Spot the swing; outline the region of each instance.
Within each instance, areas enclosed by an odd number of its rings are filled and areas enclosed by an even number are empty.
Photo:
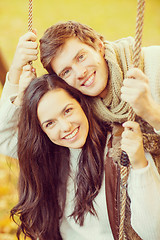
[[[119,236],[119,240],[123,240],[126,239],[124,232],[124,231],[125,209],[127,196],[127,191],[126,186],[129,173],[129,166],[130,168],[129,160],[127,154],[123,151],[122,151],[120,163],[121,162],[120,174],[121,176],[121,188],[122,198],[120,212],[120,217]],[[144,14],[145,0],[138,0],[137,9],[136,28],[135,38],[135,42],[133,56],[133,65],[135,68],[139,68],[141,50],[142,36],[143,24]],[[32,15],[33,17],[32,10],[33,10],[32,5],[32,0],[29,0],[29,5],[28,24],[28,31],[32,31]],[[132,108],[130,106],[129,111],[128,121],[135,121],[135,114]],[[30,65],[33,62],[29,62]]]
[[[129,176],[129,167],[130,169],[129,159],[127,155],[124,151],[122,151],[120,163],[121,163],[120,173],[121,177],[121,190],[122,196],[120,212],[120,217],[119,236],[119,240],[121,240],[125,239],[124,234],[124,227],[125,211],[127,195],[127,188],[126,188],[128,176]],[[144,14],[145,0],[138,0],[137,10],[136,29],[135,38],[135,42],[133,56],[133,67],[137,68],[139,67],[140,59],[141,48],[142,38],[143,22],[144,18]],[[135,121],[135,114],[132,108],[130,106],[129,109],[128,121]]]

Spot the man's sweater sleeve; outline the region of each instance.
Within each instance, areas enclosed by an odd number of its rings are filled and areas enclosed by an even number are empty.
[[[160,198],[160,176],[155,165],[153,160],[150,154],[146,152],[146,157],[148,161],[148,166],[142,169],[135,170],[131,169],[130,174],[128,181],[128,192],[131,202],[131,222],[132,226],[142,239],[149,240],[151,239],[158,240],[160,239],[160,203],[159,205]]]
[[[18,85],[11,84],[8,80],[8,75],[7,73],[6,80],[5,85],[4,85],[0,101],[0,154],[6,155],[15,158],[17,158],[17,126],[18,118],[19,108],[14,105],[11,100],[11,96],[15,95],[16,96],[18,92]]]
[[[150,47],[145,47],[143,48],[144,60],[144,71],[147,76],[149,80],[149,84],[151,92],[151,94],[154,100],[159,104],[160,104],[160,46],[148,46]],[[160,135],[160,129],[156,130],[155,128],[154,130],[155,132]]]
[[[0,109],[0,154],[6,155],[11,157],[13,158],[17,158],[17,126],[19,109],[14,105],[11,103],[10,98],[3,103],[3,104]]]
[[[6,75],[6,79],[3,89],[0,100],[0,105],[1,107],[10,96],[17,96],[18,92],[18,88],[19,88],[17,84],[13,84],[9,82],[8,77],[8,72]]]

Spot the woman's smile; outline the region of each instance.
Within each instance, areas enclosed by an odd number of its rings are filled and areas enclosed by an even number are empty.
[[[78,134],[79,128],[78,126],[77,128],[73,130],[70,134],[67,134],[67,135],[63,137],[63,139],[70,140],[74,140]]]

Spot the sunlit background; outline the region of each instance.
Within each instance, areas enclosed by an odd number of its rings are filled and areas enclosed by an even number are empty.
[[[82,1],[74,0],[60,0],[56,1],[52,0],[33,0],[33,28],[36,28],[38,33],[38,39],[42,36],[46,28],[57,22],[62,21],[73,20],[81,22],[90,26],[105,37],[108,40],[113,41],[120,38],[130,36],[134,37],[135,31],[136,16],[137,4],[136,0],[81,0]],[[8,69],[10,65],[11,65],[15,50],[20,36],[27,32],[28,12],[28,4],[29,0],[0,0],[0,48]],[[17,161],[0,156],[0,240],[11,240],[15,239],[15,224],[9,221],[9,212],[12,206],[13,207],[17,200],[16,184],[18,175],[17,165]],[[156,45],[160,45],[160,0],[147,0],[146,2],[143,38],[142,46]],[[36,67],[38,76],[44,74],[45,72],[39,60],[33,65]],[[2,85],[0,85],[0,92],[2,89]]]

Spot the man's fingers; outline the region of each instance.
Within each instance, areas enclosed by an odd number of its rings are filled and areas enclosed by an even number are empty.
[[[38,46],[37,42],[28,41],[24,41],[23,43],[23,47],[27,49],[37,49],[38,47]]]
[[[37,29],[33,29],[32,31],[37,37]]]
[[[23,41],[31,41],[35,42],[37,39],[37,35],[35,33],[31,32],[28,32],[21,37],[20,38],[20,42]]]
[[[128,122],[124,122],[122,126],[126,129],[123,131],[127,130],[137,133],[141,133],[140,127],[138,123],[133,121],[126,121]]]
[[[21,52],[21,54],[28,55],[33,55],[37,56],[38,54],[38,50],[36,49],[23,49]]]
[[[129,69],[126,75],[126,78],[140,79],[140,80],[148,83],[148,78],[146,76],[140,69],[136,68],[132,68],[130,69]]]

